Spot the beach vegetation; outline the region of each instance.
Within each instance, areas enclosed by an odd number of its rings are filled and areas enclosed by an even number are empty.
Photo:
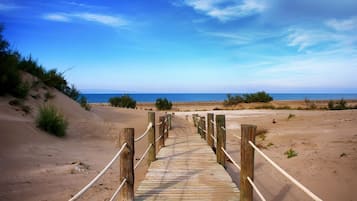
[[[0,25],[0,91],[0,95],[4,95],[9,94],[15,97],[22,99],[26,98],[31,88],[35,88],[41,83],[43,83],[49,87],[55,88],[69,97],[74,100],[80,103],[84,101],[80,98],[80,93],[74,85],[68,85],[63,72],[59,72],[55,69],[47,70],[36,61],[31,55],[27,57],[23,57],[17,52],[11,50],[9,42],[4,39],[2,33],[4,27]],[[38,78],[38,80],[34,81],[31,86],[26,82],[22,82],[20,72],[26,72]],[[49,99],[54,98],[48,92],[47,95],[45,93],[45,102]],[[35,99],[37,99],[37,96],[31,96]],[[43,86],[44,90],[48,87]],[[85,108],[87,109],[90,107],[86,106]]]
[[[68,123],[66,119],[64,117],[54,106],[50,105],[46,105],[42,107],[40,107],[39,113],[36,119],[36,123],[39,128],[47,132],[56,136],[61,137],[65,136]]]
[[[82,108],[83,108],[88,111],[92,110],[91,109],[91,107],[88,103],[87,98],[84,96],[80,96],[79,100],[78,100]]]
[[[122,95],[124,96],[114,97],[113,97],[109,99],[109,104],[110,102],[111,106],[115,107],[132,108],[136,108],[136,102],[133,98],[128,95]]]
[[[309,110],[313,110],[317,109],[317,106],[315,102],[310,100],[311,99],[305,98],[304,101],[307,109]]]
[[[251,93],[252,94],[235,95],[227,94],[227,99],[225,99],[223,104],[226,106],[230,106],[239,104],[240,103],[253,103],[260,102],[267,103],[273,100],[273,97],[272,97],[267,93],[264,91],[259,91],[261,92]]]
[[[293,114],[289,113],[291,114],[289,114],[287,119],[290,120],[290,119],[295,117],[297,115]]]
[[[284,151],[284,155],[287,155],[287,158],[291,158],[297,156],[298,154],[296,151],[291,148],[285,152]]]
[[[343,98],[337,101],[330,100],[328,103],[328,109],[331,110],[340,110],[351,109],[347,107],[347,103]]]
[[[172,109],[172,102],[170,101],[166,98],[159,98],[157,99],[156,100],[155,105],[158,110],[168,110]]]

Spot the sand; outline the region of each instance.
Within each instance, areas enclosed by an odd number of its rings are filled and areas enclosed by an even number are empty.
[[[32,201],[47,200],[67,200],[91,180],[111,159],[118,150],[118,136],[124,127],[134,127],[138,137],[147,127],[147,110],[153,109],[153,104],[139,105],[137,110],[129,109],[121,109],[99,104],[93,105],[90,112],[84,110],[76,103],[54,89],[49,89],[56,97],[47,102],[60,109],[69,122],[68,132],[66,138],[59,138],[48,134],[36,128],[34,121],[38,111],[38,107],[43,104],[43,95],[46,89],[39,89],[30,93],[40,93],[41,98],[37,99],[29,97],[26,102],[32,109],[31,114],[26,114],[17,108],[8,104],[12,97],[0,97],[0,170],[2,174],[0,178],[0,200],[28,200]],[[325,200],[356,200],[357,192],[353,190],[357,184],[357,110],[335,111],[262,110],[234,110],[232,111],[214,111],[227,115],[228,141],[228,150],[239,162],[239,140],[233,136],[239,134],[240,124],[245,123],[255,124],[268,130],[265,140],[258,141],[270,157],[310,189]],[[300,190],[295,187],[257,156],[255,176],[257,184],[269,200],[309,200]],[[97,184],[86,193],[82,200],[104,200],[109,198],[119,183],[118,164],[117,162]],[[181,105],[175,104],[175,116],[184,118],[192,114],[179,111],[208,110],[223,106],[218,103],[187,103]],[[143,179],[147,167],[144,162],[136,172],[136,185]],[[144,140],[136,145],[136,158],[140,157],[148,143]],[[292,148],[298,152],[299,156],[289,159],[283,154],[288,148]],[[239,175],[233,169],[228,168],[236,181]],[[287,118],[290,113],[296,116],[287,121]],[[276,120],[277,124],[272,124],[272,119]],[[268,147],[269,142],[275,144]],[[297,104],[304,104],[303,101]]]

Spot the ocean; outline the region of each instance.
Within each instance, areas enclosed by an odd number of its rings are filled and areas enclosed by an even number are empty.
[[[135,93],[131,94],[127,94],[138,102],[155,102],[157,98],[166,98],[173,102],[189,102],[212,101],[222,101],[227,98],[227,93],[151,93],[153,94],[147,93]],[[357,99],[357,93],[330,93],[332,94],[324,93],[271,93],[270,95],[276,100],[302,100],[306,99],[315,100],[337,100],[342,98],[347,100],[348,99]],[[84,95],[87,99],[89,103],[104,103],[108,102],[109,98],[116,96],[120,96],[124,94],[95,94],[85,93]]]

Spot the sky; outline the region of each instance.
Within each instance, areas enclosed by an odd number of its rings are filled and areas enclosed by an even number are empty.
[[[22,55],[31,56],[47,69],[56,69],[64,74],[66,79],[84,93],[101,93],[116,92],[139,93],[209,93],[244,93],[264,90],[273,93],[357,93],[357,0],[351,0],[221,0],[125,0],[50,0],[0,0],[0,21],[4,26],[3,36],[10,42],[12,48],[19,51]]]

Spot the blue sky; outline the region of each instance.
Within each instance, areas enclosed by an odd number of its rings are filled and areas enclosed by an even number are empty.
[[[275,0],[161,0],[108,0],[104,1],[40,0],[25,1],[21,0],[0,0],[0,22],[5,25],[4,36],[11,43],[13,48],[25,55],[31,55],[47,69],[55,68],[64,73],[68,81],[84,92],[251,92],[262,90],[274,93],[281,92],[357,92],[357,1],[353,0],[301,0],[297,1]]]

